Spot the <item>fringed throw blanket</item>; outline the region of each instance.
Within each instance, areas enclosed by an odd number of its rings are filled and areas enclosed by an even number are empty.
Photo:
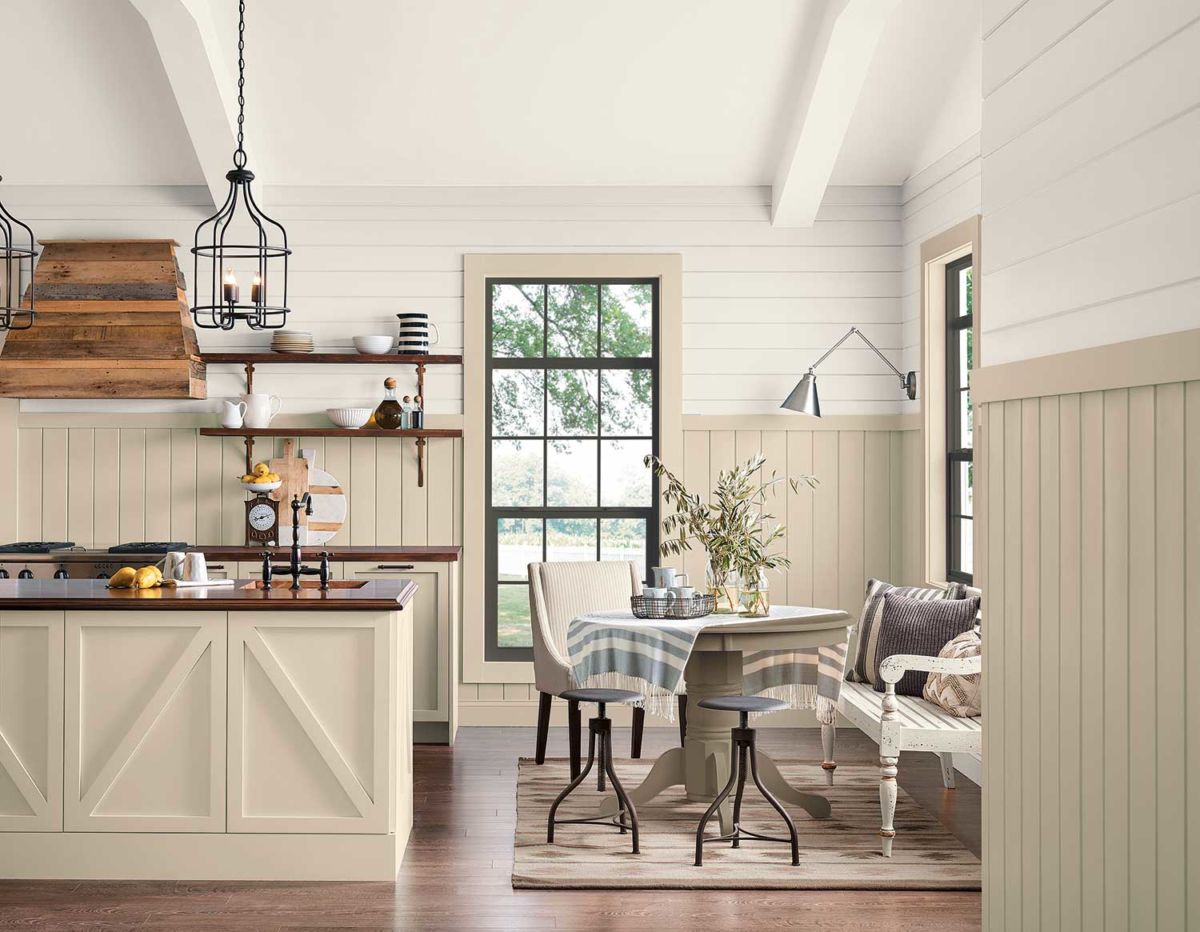
[[[648,711],[674,721],[675,696],[686,692],[685,668],[697,638],[709,627],[760,626],[765,619],[718,615],[693,620],[673,619],[642,620],[625,611],[587,613],[572,620],[568,627],[567,648],[576,683],[581,686],[631,689],[645,694]],[[794,708],[813,708],[822,723],[833,723],[846,661],[847,643],[797,650],[748,651],[743,653],[743,692],[747,695],[766,695],[782,699]],[[771,608],[771,617],[801,620],[794,609],[778,606]]]

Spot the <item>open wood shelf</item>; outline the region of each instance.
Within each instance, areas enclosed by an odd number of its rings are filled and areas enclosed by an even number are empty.
[[[249,365],[272,364],[364,364],[441,365],[462,365],[462,355],[446,355],[390,354],[374,355],[360,354],[355,352],[343,353],[316,352],[312,353],[287,353],[263,352],[259,353],[204,353],[203,357],[206,364],[236,364]]]
[[[249,438],[258,437],[356,437],[379,438],[454,438],[463,437],[462,429],[436,428],[410,430],[388,430],[376,428],[356,428],[350,429],[333,427],[323,428],[291,427],[293,428],[264,428],[260,429],[238,428],[200,428],[199,433],[204,436],[216,436]]]

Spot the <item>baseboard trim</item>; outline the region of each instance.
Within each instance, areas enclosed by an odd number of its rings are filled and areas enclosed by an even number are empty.
[[[39,833],[5,833],[0,848],[0,877],[15,879],[216,881],[221,880],[285,881],[395,881],[409,836],[328,834],[88,833]]]

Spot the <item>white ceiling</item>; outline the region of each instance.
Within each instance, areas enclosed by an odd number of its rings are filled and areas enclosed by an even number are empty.
[[[247,126],[253,167],[269,184],[578,185],[763,185],[772,181],[824,0],[606,0],[353,0],[248,0]],[[0,128],[0,172],[16,184],[202,184],[204,180],[149,29],[127,0],[0,0],[7,73],[27,78],[33,93]],[[979,0],[903,0],[884,34],[834,173],[835,184],[896,184],[978,130]],[[208,0],[227,46],[226,81],[232,98],[236,0]]]

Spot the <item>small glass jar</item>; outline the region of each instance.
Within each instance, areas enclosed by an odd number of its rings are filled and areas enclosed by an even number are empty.
[[[715,568],[710,557],[706,565],[706,585],[708,593],[715,597],[715,605],[714,612],[720,614],[731,614],[740,611],[739,592],[739,576],[735,570],[724,568]]]
[[[400,403],[396,397],[396,379],[388,377],[385,381],[385,393],[383,399],[374,412],[373,419],[378,428],[388,430],[400,429],[403,422],[403,411]]]
[[[742,579],[739,596],[740,606],[740,614],[749,617],[764,617],[770,614],[769,589],[769,582],[764,570],[760,570],[755,576]]]

